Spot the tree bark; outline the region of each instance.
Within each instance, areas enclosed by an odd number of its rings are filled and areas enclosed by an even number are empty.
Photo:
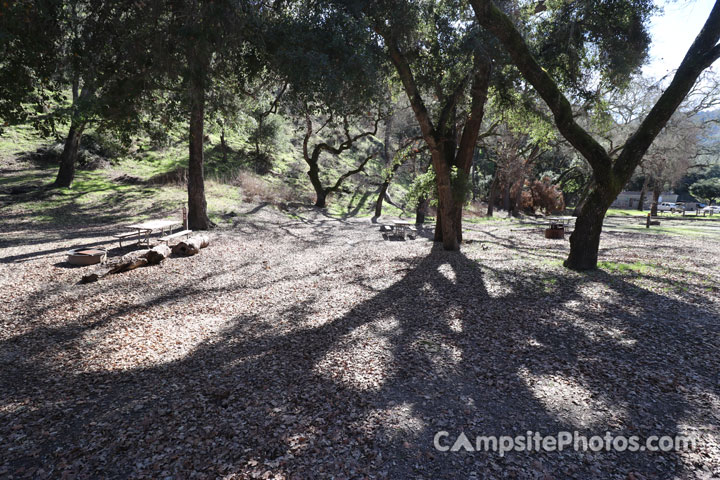
[[[225,125],[224,120],[221,127],[221,136],[220,141],[221,139],[222,158],[224,163],[227,163],[227,151],[228,149],[226,141],[225,130]]]
[[[661,188],[657,185],[656,184],[653,188],[653,200],[651,206],[651,211],[650,213],[651,217],[657,216],[659,198],[662,192],[661,193]]]
[[[507,181],[503,192],[503,208],[507,213],[509,217],[511,212],[510,197],[511,199],[510,194],[511,186],[509,182],[510,181]]]
[[[165,244],[161,244],[156,246],[151,249],[145,254],[145,258],[147,258],[149,264],[152,265],[158,264],[170,255],[171,251],[170,247]]]
[[[418,204],[416,207],[416,217],[415,222],[418,226],[424,224],[426,215],[427,213],[428,199],[424,197],[421,197],[418,202]]]
[[[494,213],[494,208],[496,200],[497,195],[498,183],[498,173],[497,168],[492,181],[488,198],[488,206],[486,216],[489,217],[493,217]]]
[[[382,215],[382,211],[383,203],[390,181],[386,180],[381,186],[377,198],[375,207],[374,218],[378,218]]]
[[[64,146],[60,161],[60,167],[55,181],[53,187],[70,187],[74,179],[80,141],[85,127],[85,123],[78,123],[73,122],[70,127]]]
[[[310,167],[307,173],[316,195],[316,200],[314,206],[321,208],[326,208],[326,203],[327,193],[324,188],[320,179],[319,172],[319,168],[317,162],[309,163]]]
[[[365,166],[376,154],[368,155],[357,167],[341,175],[332,186],[324,187],[320,178],[319,167],[319,161],[320,155],[324,152],[337,156],[350,149],[360,140],[366,137],[376,135],[379,123],[383,119],[379,111],[374,123],[373,130],[365,131],[353,136],[350,134],[348,118],[344,116],[343,123],[345,135],[345,139],[337,148],[325,142],[320,143],[314,146],[311,154],[309,150],[309,141],[313,133],[312,121],[310,115],[306,109],[305,115],[306,123],[306,132],[303,139],[303,147],[302,145],[303,158],[309,167],[308,175],[316,194],[316,199],[315,206],[321,208],[325,208],[327,196],[331,193],[337,191],[345,180],[349,177],[364,170]]]
[[[518,217],[522,208],[522,196],[525,179],[526,177],[522,176],[515,182],[518,187],[514,196],[513,201],[512,213],[513,217]]]
[[[207,214],[207,207],[204,184],[204,118],[208,60],[196,58],[200,55],[190,54],[189,64],[197,69],[192,73],[189,84],[190,109],[189,132],[188,196],[188,224],[190,229],[197,230],[207,230],[212,226]]]
[[[641,189],[638,206],[637,205],[637,210],[642,211],[644,210],[644,204],[645,198],[649,184],[649,177],[646,175]]]
[[[568,268],[579,271],[588,270],[596,268],[603,221],[607,210],[617,195],[603,196],[598,189],[593,189],[583,205],[580,214],[576,220],[574,230],[570,237],[570,254],[563,264]]]
[[[590,178],[583,188],[581,193],[578,197],[578,202],[576,206],[573,211],[573,216],[578,217],[581,213],[584,206],[592,191],[593,187],[593,182]]]

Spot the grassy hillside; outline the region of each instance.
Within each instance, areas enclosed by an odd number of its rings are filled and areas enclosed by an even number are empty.
[[[4,215],[21,216],[36,222],[59,222],[66,224],[105,222],[120,215],[130,220],[166,215],[176,212],[186,201],[186,188],[188,153],[185,139],[178,131],[162,145],[155,144],[146,138],[136,138],[127,149],[112,148],[113,140],[91,131],[86,136],[81,154],[82,160],[71,188],[40,190],[36,188],[52,183],[56,174],[62,145],[50,139],[42,138],[29,126],[7,128],[0,138],[0,206]],[[250,145],[239,135],[228,135],[226,148],[222,148],[219,135],[211,133],[206,144],[206,184],[209,215],[214,222],[221,223],[237,214],[238,207],[244,202],[265,202],[280,208],[290,205],[311,205],[314,198],[306,173],[307,167],[293,145],[273,156],[273,163],[264,174],[257,173]],[[367,173],[361,173],[347,180],[342,192],[329,198],[328,213],[335,215],[371,215],[383,166],[379,160],[367,167]],[[329,183],[354,165],[355,159],[350,156],[323,160],[324,180]],[[397,177],[406,184],[392,185],[390,192],[395,200],[402,199],[407,189],[408,176],[402,173]],[[400,210],[386,204],[384,214],[399,215]],[[106,149],[97,148],[97,144],[110,144]],[[104,149],[113,153],[104,157]]]

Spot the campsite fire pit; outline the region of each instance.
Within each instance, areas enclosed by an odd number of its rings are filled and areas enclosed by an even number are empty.
[[[68,254],[67,261],[72,264],[77,265],[90,265],[100,263],[105,261],[107,256],[107,252],[105,249],[93,248],[80,248],[69,251]]]

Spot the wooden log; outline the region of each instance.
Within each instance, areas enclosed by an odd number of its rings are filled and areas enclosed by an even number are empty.
[[[169,246],[165,244],[160,244],[149,250],[145,255],[145,257],[150,265],[154,265],[158,264],[170,255],[171,251]]]
[[[146,249],[132,252],[122,256],[119,260],[110,261],[104,265],[98,267],[92,272],[83,276],[80,283],[89,283],[94,282],[107,275],[125,272],[144,266],[150,263],[146,257],[150,250]]]
[[[206,248],[209,244],[209,236],[205,235],[196,235],[183,242],[180,242],[172,248],[172,253],[177,255],[190,256],[197,254],[201,248]]]

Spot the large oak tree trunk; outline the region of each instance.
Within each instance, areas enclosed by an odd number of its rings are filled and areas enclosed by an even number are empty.
[[[607,210],[617,195],[603,196],[598,189],[593,189],[583,205],[582,210],[576,220],[575,226],[570,238],[570,254],[563,264],[568,268],[579,271],[596,269],[600,237],[602,230],[603,220]]]
[[[459,249],[459,244],[458,233],[456,227],[456,217],[457,215],[450,172],[450,167],[454,161],[454,153],[452,149],[446,148],[444,152],[438,149],[431,152],[434,167],[436,176],[436,182],[438,198],[438,202],[436,224],[434,238],[435,242],[442,242],[445,250],[455,251]]]
[[[60,161],[59,171],[53,186],[58,187],[70,187],[74,178],[80,142],[85,125],[73,123],[70,127],[64,146]]]
[[[203,79],[195,79],[190,88],[191,101],[189,131],[189,157],[188,180],[188,224],[190,229],[197,230],[206,230],[210,228],[211,223],[207,215],[207,206],[204,185],[204,119],[205,97],[205,87]]]

